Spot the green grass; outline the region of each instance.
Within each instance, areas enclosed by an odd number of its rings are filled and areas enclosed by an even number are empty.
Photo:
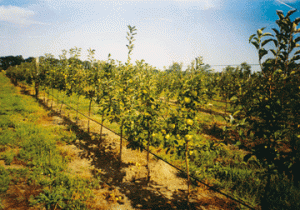
[[[63,156],[57,147],[57,143],[64,144],[70,143],[76,140],[75,134],[57,127],[45,127],[39,124],[39,118],[47,115],[47,112],[42,109],[38,104],[35,99],[29,96],[19,95],[17,89],[11,85],[9,80],[1,72],[0,77],[0,159],[4,160],[6,165],[15,164],[14,160],[22,164],[25,168],[22,167],[18,169],[0,167],[0,209],[4,208],[1,202],[5,199],[5,194],[9,187],[11,182],[15,184],[20,183],[25,183],[30,186],[39,186],[44,190],[37,196],[31,196],[30,202],[32,206],[39,205],[43,206],[49,209],[55,206],[66,209],[86,209],[86,200],[92,198],[91,190],[100,182],[97,180],[88,180],[84,178],[71,176],[67,170],[67,164],[70,160],[68,156]]]

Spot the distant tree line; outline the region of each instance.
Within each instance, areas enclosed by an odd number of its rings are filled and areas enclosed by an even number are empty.
[[[24,59],[22,55],[13,56],[9,55],[11,56],[6,56],[0,57],[0,70],[6,70],[10,67],[17,66],[15,65],[19,65],[22,63],[30,63],[36,58],[32,57],[28,57],[27,59]],[[89,61],[81,61],[80,59],[74,58],[70,58],[69,60],[74,59],[81,64],[82,64],[85,69],[91,69],[91,62]],[[57,59],[53,57],[53,58],[49,59],[51,60],[50,63],[53,64],[59,64],[59,59]],[[44,58],[44,56],[40,56],[39,59]]]
[[[30,57],[26,59],[23,58],[22,55],[19,55],[15,56],[8,56],[0,57],[0,69],[5,70],[9,68],[10,66],[14,66],[19,65],[24,62],[33,62],[31,61],[35,58],[34,57]]]

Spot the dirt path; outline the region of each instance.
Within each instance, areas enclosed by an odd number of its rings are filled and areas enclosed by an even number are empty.
[[[70,174],[85,176],[92,179],[97,178],[102,182],[102,188],[94,190],[95,203],[91,205],[99,209],[117,209],[121,210],[140,209],[187,209],[186,194],[187,186],[186,179],[180,177],[178,170],[174,168],[162,161],[157,159],[151,155],[150,161],[151,181],[147,186],[146,179],[147,172],[146,167],[146,152],[134,151],[126,148],[124,142],[123,149],[121,169],[119,169],[119,163],[118,159],[120,143],[119,136],[104,128],[103,129],[103,136],[101,142],[99,132],[94,131],[100,131],[100,126],[95,123],[91,122],[91,131],[89,135],[86,131],[87,120],[83,120],[77,125],[74,119],[75,113],[65,109],[60,113],[59,111],[60,105],[56,105],[54,101],[52,109],[52,116],[43,119],[40,123],[46,126],[57,125],[65,126],[67,129],[71,129],[77,134],[77,139],[73,144],[61,146],[60,149],[73,157],[72,161],[69,165]],[[190,205],[192,209],[239,209],[237,204],[230,200],[205,188],[200,186],[192,189]],[[39,100],[40,104],[49,109],[43,100]]]

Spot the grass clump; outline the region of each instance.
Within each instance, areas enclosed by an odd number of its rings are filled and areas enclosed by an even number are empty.
[[[0,193],[5,193],[8,189],[10,181],[9,173],[6,170],[3,166],[0,166]]]
[[[66,162],[60,154],[56,148],[56,140],[53,134],[48,130],[39,126],[29,123],[25,123],[23,124],[19,124],[16,128],[17,137],[21,140],[18,143],[21,148],[19,156],[21,160],[25,160],[29,166],[34,167],[38,167],[42,169],[42,173],[47,175],[53,173],[63,170],[66,166]]]
[[[13,161],[15,156],[16,155],[14,151],[11,150],[7,152],[4,154],[4,160],[6,165],[10,165]]]
[[[34,206],[38,204],[42,204],[47,209],[52,209],[56,207],[63,209],[87,209],[85,201],[93,197],[92,189],[96,187],[97,182],[92,182],[88,179],[81,178],[77,177],[71,177],[70,175],[66,175],[62,173],[58,173],[56,177],[51,180],[51,184],[47,187],[37,196],[31,196],[30,203]]]
[[[2,145],[2,147],[6,145],[11,145],[15,144],[16,140],[15,132],[13,130],[7,129],[1,129],[0,132],[0,148]]]

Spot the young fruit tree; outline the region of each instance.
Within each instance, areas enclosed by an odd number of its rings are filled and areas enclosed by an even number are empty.
[[[258,51],[258,56],[261,69],[257,76],[252,78],[245,86],[242,92],[237,94],[234,100],[235,105],[234,118],[236,129],[239,134],[240,140],[238,144],[249,149],[250,153],[243,158],[247,162],[251,156],[255,156],[258,161],[264,166],[265,172],[263,176],[265,181],[264,191],[261,197],[261,205],[262,209],[274,209],[276,205],[285,205],[284,209],[288,206],[299,206],[300,191],[295,189],[299,187],[300,175],[299,171],[300,163],[300,114],[299,110],[300,104],[300,67],[299,63],[300,55],[299,45],[300,39],[300,29],[297,28],[300,22],[300,17],[292,21],[289,17],[296,11],[289,11],[285,16],[282,11],[277,11],[278,19],[276,23],[279,29],[273,28],[273,33],[264,33],[264,28],[257,30],[257,33],[250,36],[249,42],[253,44]],[[290,193],[295,191],[299,193],[292,193],[292,196],[286,196]],[[294,183],[290,186],[288,183]],[[279,186],[283,187],[281,190]]]

